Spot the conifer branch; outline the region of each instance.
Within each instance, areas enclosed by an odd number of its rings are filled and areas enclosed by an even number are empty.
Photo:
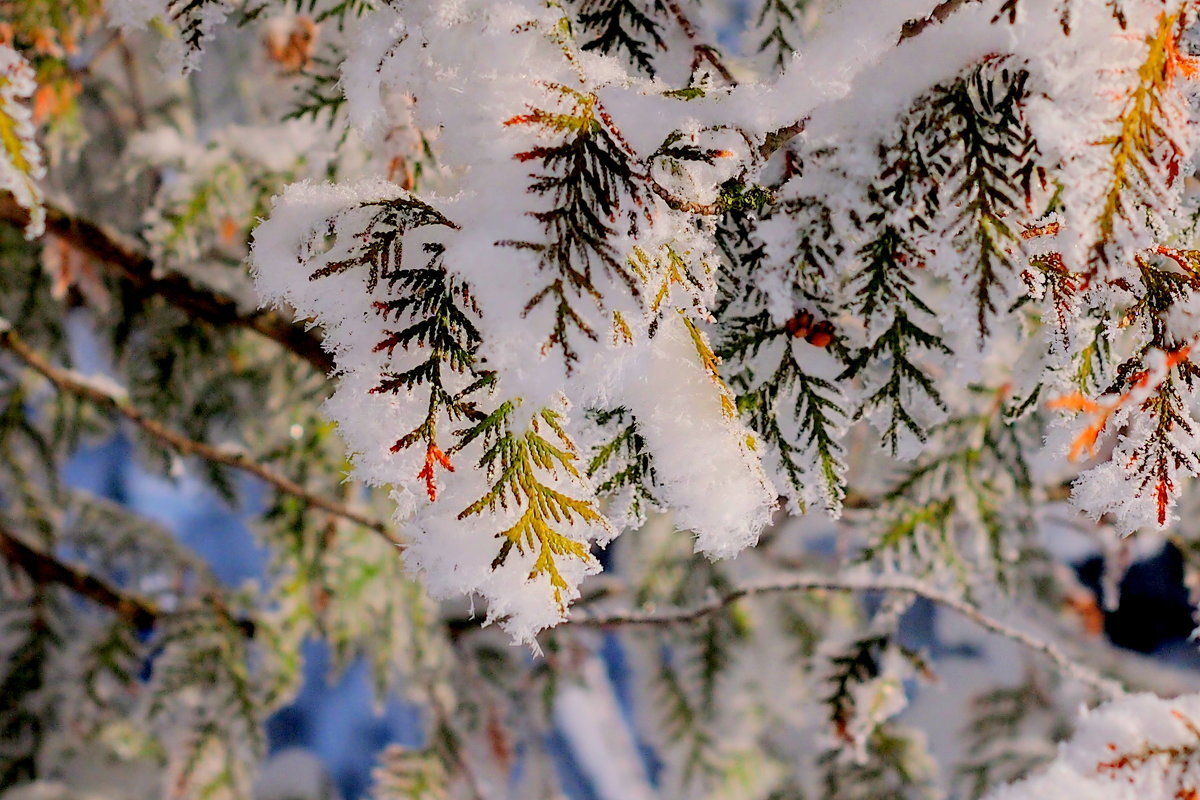
[[[118,233],[51,204],[46,204],[46,231],[68,242],[76,249],[92,258],[116,278],[129,284],[147,297],[158,296],[196,319],[218,328],[227,327],[246,328],[274,341],[325,374],[333,370],[332,357],[323,350],[319,339],[301,326],[290,322],[274,311],[262,310],[243,312],[234,298],[198,285],[182,273],[160,270],[149,257]],[[0,195],[0,221],[24,229],[29,216],[9,194]]]
[[[372,530],[401,551],[405,545],[392,534],[387,524],[353,509],[344,504],[313,493],[291,479],[241,453],[195,440],[167,427],[131,404],[129,400],[96,383],[92,383],[68,370],[53,366],[23,340],[6,320],[0,320],[0,347],[11,353],[26,365],[47,379],[61,392],[72,395],[119,414],[157,441],[184,456],[194,456],[253,475],[282,493],[294,496],[309,505]]]
[[[83,569],[63,562],[51,555],[31,546],[4,526],[0,525],[0,553],[9,563],[23,571],[32,579],[40,583],[56,583],[100,606],[107,608],[138,630],[148,630],[154,626],[160,615],[160,611],[154,603],[148,599],[119,588]]]
[[[655,17],[663,11],[661,0],[655,0],[647,6],[639,0],[580,0],[578,22],[587,40],[580,46],[583,51],[597,50],[602,53],[613,54],[623,51],[626,59],[651,78],[655,75],[653,50],[666,50],[666,45],[660,34],[661,23]]]
[[[827,576],[797,574],[744,584],[709,600],[690,607],[645,611],[629,611],[604,614],[596,612],[576,614],[563,624],[572,626],[605,628],[635,626],[662,627],[699,622],[726,609],[741,600],[749,597],[804,592],[861,592],[874,591],[897,592],[917,596],[958,613],[982,628],[1011,641],[1053,663],[1063,674],[1091,687],[1107,697],[1119,697],[1126,691],[1120,684],[1073,660],[1054,644],[1040,639],[989,615],[973,604],[957,596],[937,589],[921,581],[901,575],[831,578]]]

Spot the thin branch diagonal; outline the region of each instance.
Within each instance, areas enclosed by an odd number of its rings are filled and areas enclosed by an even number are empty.
[[[1108,697],[1121,696],[1125,690],[1119,683],[1074,660],[1055,645],[988,615],[976,606],[958,596],[936,589],[916,580],[902,576],[879,576],[835,578],[815,575],[789,575],[785,577],[745,584],[710,600],[690,607],[643,611],[634,610],[607,614],[598,612],[574,613],[565,625],[592,627],[655,626],[662,627],[695,622],[721,611],[747,597],[800,592],[843,592],[886,591],[912,594],[956,612],[986,630],[1009,640],[1053,663],[1063,674],[1092,687]]]
[[[64,563],[53,556],[33,547],[12,532],[0,525],[0,556],[38,582],[59,584],[99,605],[109,609],[137,629],[146,630],[155,626],[161,612],[152,601],[116,587],[104,580],[82,569]]]
[[[235,299],[197,284],[181,273],[156,269],[152,260],[117,233],[47,203],[45,207],[47,231],[70,243],[73,247],[93,258],[113,275],[131,285],[147,296],[158,296],[195,318],[217,327],[238,327],[248,329],[272,340],[327,375],[334,367],[332,357],[322,349],[321,342],[312,332],[287,320],[277,312],[260,309],[244,313]],[[27,221],[27,214],[7,192],[0,192],[0,220],[23,228]]]
[[[237,451],[221,448],[193,439],[156,421],[134,406],[128,400],[67,370],[52,365],[20,338],[7,321],[0,320],[0,347],[10,352],[26,365],[50,381],[59,391],[73,395],[119,414],[153,438],[184,456],[194,456],[253,475],[280,492],[297,497],[309,505],[368,528],[383,537],[400,551],[405,545],[394,536],[383,521],[370,517],[342,503],[313,493],[291,479]]]

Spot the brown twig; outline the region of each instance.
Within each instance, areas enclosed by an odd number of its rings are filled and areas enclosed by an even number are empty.
[[[725,205],[718,200],[712,203],[701,203],[676,196],[651,177],[646,180],[652,191],[665,201],[669,207],[675,210],[707,216],[719,216],[726,211]]]
[[[135,594],[120,589],[80,568],[63,563],[53,556],[32,547],[6,528],[0,525],[0,554],[10,563],[20,569],[36,582],[58,584],[91,601],[110,610],[139,630],[147,630],[155,626],[161,612],[152,601]]]
[[[52,383],[58,390],[84,399],[96,405],[118,413],[153,438],[184,456],[194,456],[251,474],[281,492],[298,498],[313,507],[366,527],[383,537],[398,550],[404,550],[404,544],[392,534],[384,522],[367,516],[339,502],[314,494],[294,481],[238,452],[217,447],[191,438],[167,427],[132,405],[128,400],[68,370],[53,366],[21,339],[6,321],[0,320],[0,345]]]
[[[320,340],[309,331],[289,321],[275,311],[261,310],[243,312],[235,299],[197,284],[179,272],[156,270],[152,260],[118,233],[52,205],[46,205],[46,229],[97,261],[112,274],[141,291],[146,296],[158,296],[197,319],[217,327],[243,327],[275,341],[325,374],[334,368],[332,357],[322,349]],[[23,228],[28,220],[28,213],[6,192],[0,192],[0,220]]]
[[[968,601],[906,576],[872,576],[839,578],[817,575],[791,574],[743,585],[710,600],[693,606],[644,611],[632,610],[608,614],[595,612],[574,615],[562,625],[607,628],[633,626],[665,627],[696,622],[722,611],[746,597],[803,592],[855,592],[876,591],[895,592],[914,595],[956,612],[988,631],[1001,636],[1048,659],[1064,674],[1094,688],[1112,698],[1125,692],[1120,684],[1071,659],[1057,645],[1040,639],[990,616]]]
[[[904,23],[897,44],[901,43],[918,35],[932,25],[943,23],[950,15],[969,2],[980,2],[980,0],[942,0],[927,17],[912,19]]]

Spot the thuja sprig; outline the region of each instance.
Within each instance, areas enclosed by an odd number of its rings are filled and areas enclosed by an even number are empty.
[[[925,442],[924,428],[909,409],[919,395],[940,408],[945,407],[938,387],[922,367],[912,360],[915,350],[951,354],[939,334],[918,324],[912,317],[913,312],[932,317],[934,313],[915,292],[909,270],[917,259],[916,253],[897,229],[885,224],[875,237],[860,250],[864,266],[851,278],[850,287],[855,293],[853,304],[868,326],[876,315],[889,308],[893,311],[891,323],[865,347],[851,355],[839,379],[853,378],[865,374],[869,367],[878,366],[885,371],[884,378],[869,390],[854,417],[854,421],[879,408],[887,414],[887,422],[883,429],[883,441],[893,454],[897,452],[901,436],[906,432]]]
[[[721,360],[711,347],[707,339],[692,320],[680,311],[680,317],[693,343],[702,368],[708,376],[718,391],[722,412],[726,419],[733,420],[736,416],[736,399],[732,391],[723,379],[720,369]],[[755,444],[749,439],[745,443],[753,449]]]
[[[1051,407],[1084,414],[1088,421],[1072,444],[1069,456],[1074,460],[1085,454],[1095,454],[1100,436],[1111,427],[1113,419],[1124,414],[1131,422],[1119,440],[1111,459],[1122,467],[1138,496],[1149,497],[1154,504],[1157,524],[1161,527],[1166,524],[1171,503],[1181,490],[1179,478],[1181,474],[1200,475],[1200,462],[1191,443],[1198,430],[1182,388],[1193,389],[1200,369],[1190,358],[1192,343],[1179,340],[1169,329],[1167,316],[1177,305],[1191,301],[1200,289],[1200,277],[1193,271],[1200,258],[1195,252],[1160,248],[1156,252],[1179,270],[1156,265],[1149,254],[1134,257],[1140,276],[1140,285],[1133,286],[1118,278],[1114,283],[1135,298],[1121,320],[1123,327],[1140,326],[1144,341],[1136,353],[1113,368],[1114,381],[1104,393],[1093,399],[1078,391],[1052,400]]]
[[[453,229],[459,228],[433,207],[407,194],[395,199],[362,203],[357,208],[375,211],[365,228],[353,237],[356,241],[348,257],[328,263],[310,274],[309,281],[364,266],[368,269],[367,292],[373,293],[381,279],[394,280],[394,273],[400,269],[403,253],[403,238],[406,233],[421,227],[438,225]]]
[[[857,744],[853,727],[855,715],[865,710],[856,708],[855,688],[882,676],[884,668],[884,656],[893,649],[919,672],[926,672],[928,668],[920,654],[915,651],[897,644],[889,634],[871,634],[853,641],[850,645],[830,658],[830,694],[824,698],[837,738],[849,744]],[[868,736],[872,731],[864,731]]]
[[[424,481],[430,501],[438,499],[434,472],[437,467],[454,471],[450,459],[438,444],[438,424],[443,415],[450,424],[481,417],[474,398],[495,381],[493,372],[475,370],[475,352],[482,339],[471,317],[478,317],[478,308],[466,284],[451,277],[440,263],[444,249],[439,243],[425,245],[431,259],[425,268],[397,271],[392,289],[400,291],[400,297],[386,301],[376,301],[374,305],[385,320],[407,318],[410,324],[403,329],[387,331],[387,337],[376,345],[375,351],[386,350],[390,354],[397,345],[406,350],[420,347],[427,356],[424,361],[406,370],[385,373],[373,393],[401,393],[423,386],[428,388],[427,412],[421,423],[395,442],[390,449],[395,453],[421,442],[425,442],[426,454],[418,478]],[[470,376],[466,387],[454,390],[447,386],[444,368],[456,374]]]
[[[525,315],[545,302],[552,304],[554,317],[551,333],[543,345],[543,353],[558,347],[569,372],[579,356],[569,338],[574,332],[596,341],[598,335],[574,303],[586,298],[602,307],[604,294],[596,282],[595,267],[622,282],[634,296],[639,296],[638,278],[609,241],[618,232],[613,224],[626,201],[640,205],[641,199],[630,154],[607,123],[594,95],[556,84],[549,86],[566,107],[560,112],[534,108],[505,122],[508,126],[529,126],[560,140],[554,144],[537,146],[514,155],[518,161],[540,163],[541,171],[531,174],[530,192],[547,199],[548,209],[529,213],[545,230],[544,241],[504,241],[500,244],[532,251],[538,255],[541,267],[552,279],[526,303]],[[631,227],[637,216],[630,214]]]
[[[988,319],[997,313],[997,302],[1004,289],[1002,274],[1017,268],[1012,254],[1018,239],[1009,221],[1023,204],[1030,203],[1035,181],[1040,173],[1035,161],[1036,144],[1022,112],[1029,73],[1008,68],[1003,61],[994,58],[983,61],[965,76],[933,92],[930,103],[922,108],[927,128],[938,132],[925,158],[944,184],[944,200],[950,215],[949,233],[960,251],[973,261],[970,274],[980,340],[988,334]]]
[[[647,511],[662,506],[654,495],[656,479],[654,463],[647,443],[639,431],[637,419],[624,407],[588,412],[597,425],[614,431],[612,435],[595,446],[587,468],[587,477],[600,480],[596,487],[596,494],[601,497],[621,495],[626,496],[627,514],[638,526],[643,522]]]
[[[550,409],[543,409],[534,415],[524,432],[514,431],[511,424],[517,402],[505,401],[494,411],[465,431],[456,449],[460,449],[479,439],[484,451],[478,465],[493,483],[485,494],[458,514],[459,520],[516,506],[524,509],[514,525],[496,534],[503,542],[492,564],[494,570],[503,565],[514,547],[520,553],[536,553],[529,581],[544,575],[548,578],[560,608],[565,606],[564,593],[570,588],[558,569],[557,558],[570,558],[589,563],[593,561],[586,544],[562,533],[555,528],[583,523],[606,528],[609,524],[590,498],[574,497],[549,485],[548,481],[558,478],[562,474],[577,481],[583,480],[576,463],[579,457],[572,441],[563,428],[558,413]]]
[[[956,769],[956,783],[962,786],[963,796],[969,800],[980,800],[993,785],[1020,778],[1053,758],[1056,743],[1069,736],[1070,728],[1046,680],[1038,671],[1029,670],[1019,683],[982,692],[970,700],[971,720],[963,729],[966,755]],[[1031,734],[1035,729],[1039,735],[1034,739],[1045,743],[1040,747],[1030,746]]]
[[[1152,762],[1160,768],[1160,785],[1167,790],[1175,789],[1171,797],[1183,800],[1200,796],[1200,783],[1195,776],[1196,767],[1200,764],[1200,729],[1194,721],[1176,709],[1172,714],[1185,729],[1189,739],[1179,745],[1157,745],[1147,741],[1139,749],[1120,753],[1114,743],[1109,745],[1114,752],[1112,760],[1096,764],[1096,772],[1117,781],[1128,780],[1131,784],[1135,779],[1129,776]]]
[[[723,359],[743,363],[757,356],[762,349],[775,342],[780,353],[773,369],[768,366],[755,371],[768,377],[756,381],[746,369],[731,377],[731,382],[738,388],[737,407],[743,418],[776,452],[794,500],[801,508],[809,473],[815,470],[828,512],[838,514],[845,495],[845,477],[844,449],[841,438],[845,422],[841,392],[832,382],[807,372],[797,360],[792,341],[796,334],[784,326],[775,324],[767,311],[730,320],[719,353]],[[779,422],[784,415],[790,415],[797,429],[787,433]]]
[[[1005,18],[1011,24],[1016,22],[1019,7],[1021,0],[1006,0],[992,19],[993,24]],[[1058,7],[1059,24],[1065,36],[1071,34],[1071,16],[1072,8],[1075,4],[1068,0],[1059,0]],[[1124,8],[1124,0],[1106,0],[1105,5],[1122,29],[1126,28],[1127,20]]]
[[[388,299],[373,301],[372,306],[386,323],[408,323],[403,327],[385,330],[385,337],[374,347],[375,352],[386,351],[390,358],[396,348],[425,355],[424,360],[404,370],[385,370],[371,393],[406,394],[423,387],[428,392],[425,416],[417,426],[396,440],[390,449],[394,454],[423,442],[426,454],[416,479],[423,481],[430,501],[437,500],[436,469],[454,470],[446,450],[439,445],[439,426],[444,420],[451,424],[483,418],[474,399],[495,382],[493,372],[476,370],[475,353],[482,339],[475,322],[480,312],[468,285],[449,274],[443,263],[444,246],[436,241],[422,245],[427,260],[423,267],[406,268],[403,263],[404,235],[423,226],[457,227],[434,208],[408,195],[397,199],[367,203],[358,207],[374,212],[362,231],[354,236],[355,243],[348,258],[331,262],[310,274],[310,281],[358,267],[367,270],[367,292],[375,292],[383,282]]]
[[[651,318],[649,334],[653,336],[662,320],[673,287],[678,287],[688,295],[694,307],[703,308],[702,296],[705,290],[704,284],[687,261],[668,245],[655,254],[650,254],[640,247],[634,247],[628,263],[643,285],[647,302],[647,311]],[[701,268],[707,273],[707,266],[702,264]]]
[[[757,20],[757,28],[765,33],[758,44],[758,52],[769,53],[772,58],[772,66],[777,70],[781,70],[788,62],[797,50],[803,37],[804,20],[810,0],[763,0]]]
[[[1107,266],[1111,257],[1108,245],[1114,236],[1118,220],[1134,221],[1145,206],[1154,206],[1163,185],[1170,186],[1178,176],[1184,151],[1173,128],[1171,107],[1184,100],[1170,98],[1180,79],[1195,77],[1197,70],[1195,62],[1181,51],[1181,40],[1186,30],[1186,10],[1182,9],[1172,14],[1162,14],[1155,29],[1146,37],[1147,55],[1137,70],[1137,81],[1128,95],[1118,118],[1114,122],[1117,131],[1097,142],[1097,146],[1110,148],[1111,163],[1105,176],[1107,187],[1097,221],[1098,240],[1091,247],[1088,267]]]
[[[1153,427],[1144,440],[1129,453],[1126,463],[1128,470],[1136,475],[1136,486],[1139,494],[1151,492],[1155,503],[1157,524],[1161,527],[1165,526],[1171,501],[1180,491],[1176,476],[1182,471],[1200,475],[1200,460],[1193,449],[1181,446],[1174,434],[1178,431],[1192,437],[1196,432],[1196,425],[1174,381],[1170,377],[1142,405],[1140,410],[1153,419]]]
[[[314,122],[324,116],[327,125],[333,129],[346,100],[339,83],[340,75],[338,69],[344,54],[335,48],[329,55],[314,56],[308,67],[299,74],[304,84],[298,89],[291,110],[283,117],[288,120],[308,118]]]
[[[187,59],[184,65],[189,65],[202,51],[211,32],[213,17],[231,11],[231,4],[226,0],[169,0],[166,10],[171,22],[177,26]]]
[[[968,574],[981,568],[992,575],[1001,587],[1007,584],[1011,563],[1029,548],[1022,547],[1018,537],[1032,537],[1037,528],[1027,510],[1034,505],[1032,472],[1024,455],[1026,446],[1004,390],[970,387],[983,406],[977,411],[949,419],[928,431],[936,443],[910,466],[883,497],[880,514],[883,524],[873,544],[863,552],[863,561],[883,555],[906,555],[922,563],[919,569],[953,570],[966,589]],[[982,540],[979,547],[962,548],[957,541],[961,531],[973,531]],[[964,551],[986,555],[973,571],[963,555]]]
[[[577,18],[583,50],[622,55],[639,70],[651,78],[655,75],[653,50],[666,50],[666,44],[660,34],[661,23],[655,18],[666,11],[662,0],[577,0],[579,11]]]

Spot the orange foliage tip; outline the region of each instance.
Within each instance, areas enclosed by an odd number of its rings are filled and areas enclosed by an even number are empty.
[[[532,124],[539,122],[541,117],[536,113],[528,114],[517,115],[501,123],[505,126]]]
[[[1120,400],[1112,407],[1102,405],[1084,396],[1078,392],[1052,399],[1048,404],[1051,409],[1072,411],[1092,415],[1092,420],[1072,442],[1068,457],[1073,462],[1079,460],[1086,449],[1089,456],[1095,455],[1098,438],[1103,431],[1114,408],[1120,404]]]
[[[81,92],[81,84],[74,80],[61,80],[50,83],[42,84],[35,90],[32,101],[32,113],[34,123],[39,125],[51,119],[60,117],[72,108],[75,96]]]
[[[219,226],[219,236],[222,242],[228,246],[236,245],[240,237],[240,227],[237,220],[230,216],[223,216],[220,221]]]
[[[1040,237],[1057,235],[1061,229],[1060,223],[1056,222],[1052,222],[1042,226],[1031,226],[1023,228],[1020,234],[1022,238],[1027,240]]]
[[[1169,504],[1171,492],[1174,490],[1173,482],[1165,478],[1160,478],[1157,483],[1156,490],[1157,512],[1157,522],[1160,527],[1165,526],[1167,518],[1167,511]]]
[[[1095,638],[1100,636],[1104,629],[1104,615],[1097,602],[1095,594],[1086,588],[1082,588],[1077,591],[1069,593],[1064,600],[1067,609],[1077,616],[1088,636]]]
[[[454,468],[447,455],[432,442],[428,444],[423,468],[417,473],[417,478],[424,480],[428,497],[432,501],[437,501],[437,488],[435,478],[435,465],[439,465],[450,472],[454,472]],[[396,451],[397,447],[393,445],[392,452]]]
[[[1077,412],[1096,413],[1103,410],[1102,406],[1078,392],[1051,399],[1048,404],[1049,408],[1056,410],[1064,410]]]
[[[34,52],[40,55],[46,55],[57,58],[62,58],[65,53],[58,40],[58,33],[54,28],[46,27],[41,27],[34,30],[33,45]]]

